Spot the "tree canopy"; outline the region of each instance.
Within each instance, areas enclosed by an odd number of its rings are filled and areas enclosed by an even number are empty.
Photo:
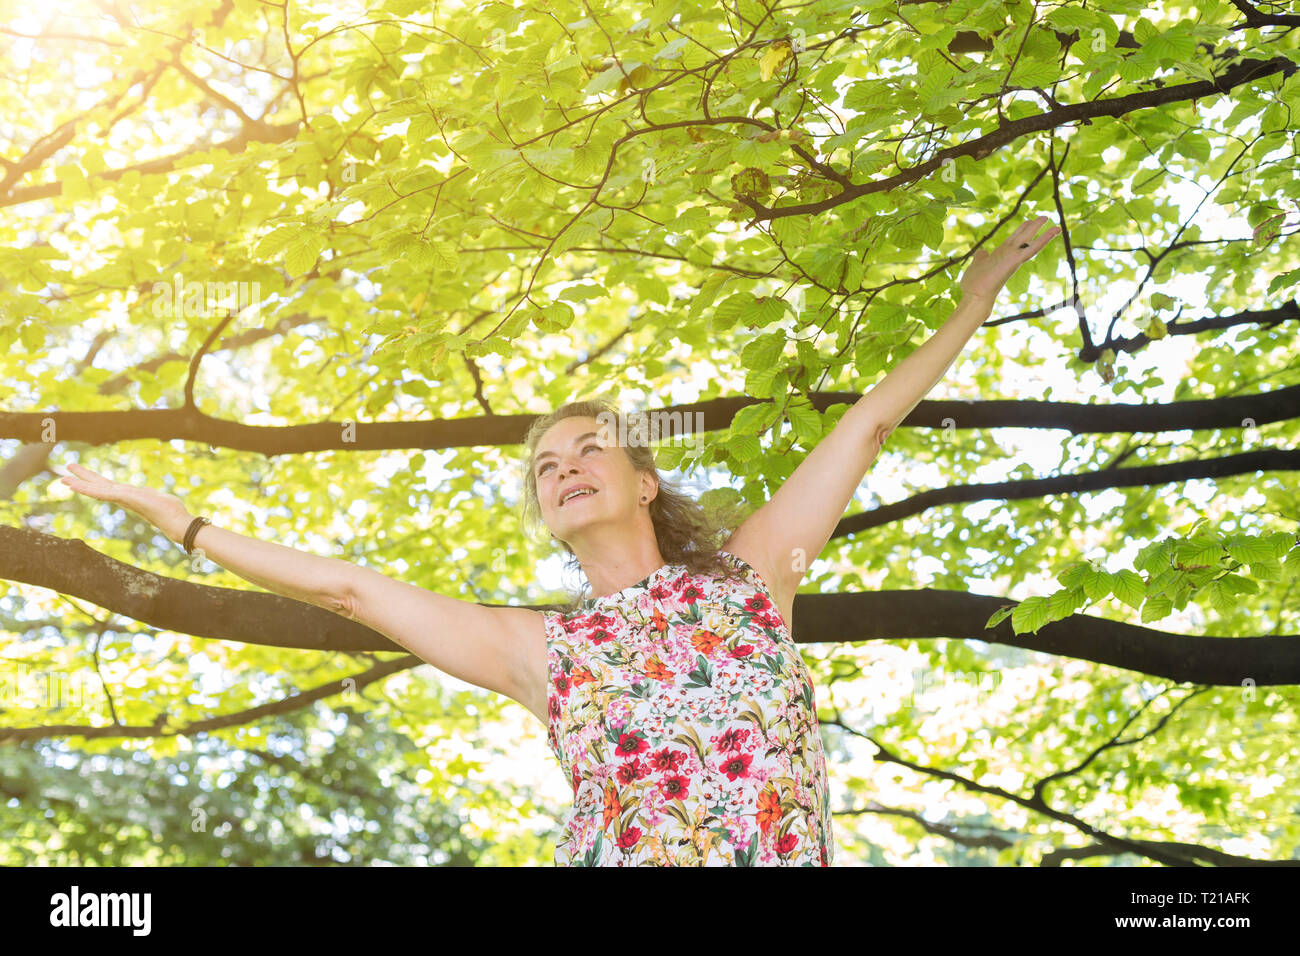
[[[1,0],[0,70],[9,109],[0,121],[1,567],[5,662],[0,787],[7,833],[2,862],[544,863],[565,793],[558,771],[519,769],[547,758],[544,729],[511,700],[453,681],[356,622],[252,587],[124,513],[60,491],[48,466],[72,458],[112,477],[169,491],[228,529],[355,562],[434,591],[486,604],[552,606],[563,596],[553,544],[521,525],[521,439],[534,417],[574,399],[604,394],[673,423],[657,456],[728,527],[767,499],[845,411],[952,313],[968,258],[1032,214],[1048,214],[1063,234],[1017,273],[949,376],[895,431],[796,597],[792,630],[813,673],[830,768],[840,863],[1242,865],[1299,861],[1296,778],[1300,370],[1296,357],[1300,17],[1269,3],[941,2],[388,2],[28,5]]]

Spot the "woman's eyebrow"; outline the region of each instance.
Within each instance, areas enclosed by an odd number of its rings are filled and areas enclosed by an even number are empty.
[[[589,438],[598,437],[597,432],[589,432],[578,436],[572,441],[575,444]],[[548,456],[553,457],[558,457],[554,452],[546,451],[536,455],[535,462],[539,461],[543,458]]]

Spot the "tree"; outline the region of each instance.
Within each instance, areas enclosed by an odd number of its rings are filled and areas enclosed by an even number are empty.
[[[485,4],[457,9],[399,0],[343,11],[335,4],[221,2],[209,11],[99,9],[98,20],[11,15],[4,74],[23,77],[0,178],[6,454],[0,576],[20,585],[4,601],[14,662],[87,675],[103,636],[145,681],[100,722],[13,703],[0,738],[13,748],[137,739],[160,761],[184,734],[257,719],[295,691],[314,702],[419,665],[381,636],[321,610],[260,592],[115,514],[50,493],[51,451],[175,493],[233,529],[373,566],[427,588],[487,603],[546,605],[534,574],[548,551],[518,524],[517,445],[534,414],[597,391],[670,416],[660,464],[713,487],[702,500],[728,521],[765,500],[857,397],[945,320],[962,265],[1009,221],[1039,209],[1063,226],[1060,251],[1024,266],[943,386],[903,422],[796,599],[793,629],[816,676],[844,856],[877,862],[1135,862],[1186,865],[1295,861],[1295,624],[1297,416],[1294,109],[1300,102],[1296,17],[1237,0],[1154,11],[1137,4],[840,3]],[[217,702],[188,697],[193,636],[238,679]],[[487,715],[517,712],[513,703],[465,690]],[[509,801],[493,789],[476,805],[504,814]]]

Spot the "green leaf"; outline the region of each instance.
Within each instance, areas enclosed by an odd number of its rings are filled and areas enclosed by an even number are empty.
[[[1050,620],[1059,620],[1071,615],[1086,601],[1086,596],[1082,588],[1069,588],[1056,592],[1048,597],[1047,607]]]
[[[716,307],[711,322],[711,327],[716,331],[724,331],[734,325],[746,312],[753,305],[754,299],[753,295],[749,293],[738,293],[729,297]],[[721,281],[712,284],[711,290],[715,294],[721,285]],[[706,293],[702,290],[701,297]]]
[[[727,445],[736,459],[742,462],[749,462],[762,453],[762,445],[758,442],[758,437],[751,434],[739,434],[727,439]]]
[[[319,255],[324,246],[324,239],[314,232],[303,230],[295,235],[285,246],[285,268],[291,276],[300,275],[308,271],[314,266]]]
[[[435,239],[428,244],[432,266],[435,270],[443,272],[456,272],[458,263],[458,254],[455,243],[448,240]]]
[[[1105,572],[1090,566],[1088,572],[1083,576],[1082,586],[1088,601],[1096,603],[1107,597],[1111,592],[1113,576]]]
[[[783,390],[785,381],[785,369],[779,365],[772,365],[765,368],[753,369],[748,371],[745,378],[745,390],[747,394],[757,397],[775,397]]]
[[[1216,537],[1207,535],[1200,535],[1186,541],[1178,543],[1175,548],[1175,556],[1177,561],[1184,565],[1203,565],[1218,566],[1225,545]]]
[[[746,369],[759,371],[772,369],[779,364],[788,338],[784,332],[774,332],[759,336],[744,347],[741,354],[741,362]]]
[[[806,398],[800,402],[793,402],[786,408],[786,414],[790,421],[796,437],[799,441],[805,445],[815,444],[822,434],[822,423],[820,414]]]
[[[278,227],[260,239],[255,248],[255,254],[261,258],[271,258],[281,253],[293,239],[304,232],[305,228],[299,225]]]
[[[1070,6],[1061,6],[1051,10],[1045,18],[1053,27],[1066,33],[1070,33],[1076,30],[1086,30],[1099,25],[1099,17],[1090,11]]]
[[[733,417],[730,427],[732,434],[751,433],[762,430],[771,423],[771,418],[776,406],[770,402],[759,402],[742,407]]]
[[[1232,558],[1241,563],[1251,565],[1272,563],[1285,552],[1285,540],[1280,540],[1275,536],[1262,537],[1246,535],[1235,535],[1225,540],[1224,545]]]
[[[760,327],[780,320],[785,315],[787,304],[784,300],[776,296],[765,296],[754,299],[754,309],[745,317],[753,324]]]
[[[608,296],[608,291],[600,284],[580,284],[567,287],[558,294],[557,299],[572,301],[583,301]]]
[[[1112,592],[1117,599],[1136,610],[1140,607],[1146,596],[1146,585],[1140,575],[1131,570],[1123,569],[1111,575],[1111,584]]]
[[[1013,606],[1006,606],[996,611],[990,617],[985,626],[987,630],[995,627],[1003,620],[1012,614],[1013,610]]]
[[[690,300],[690,306],[686,307],[686,318],[691,319],[697,319],[714,302],[722,288],[728,282],[731,277],[725,276],[710,276],[699,289],[699,293]],[[737,308],[736,316],[732,318],[732,324],[741,315]],[[723,328],[729,328],[729,324]]]
[[[1174,65],[1183,72],[1196,79],[1207,81],[1214,82],[1216,78],[1213,72],[1207,67],[1194,61],[1182,60],[1177,60]]]
[[[534,313],[534,320],[540,330],[548,332],[560,332],[571,327],[575,317],[574,310],[564,302],[555,302],[541,309],[539,313]]]
[[[584,92],[590,95],[596,95],[616,89],[623,80],[626,74],[631,72],[634,66],[630,64],[622,65],[615,63],[603,71],[593,76],[586,86]]]
[[[1162,596],[1148,597],[1141,610],[1140,620],[1144,623],[1162,619],[1172,613],[1173,603],[1170,598]]]
[[[1048,606],[1048,598],[1041,596],[1032,596],[1020,602],[1012,612],[1012,626],[1015,633],[1035,633],[1046,623],[1050,620],[1050,612]]]

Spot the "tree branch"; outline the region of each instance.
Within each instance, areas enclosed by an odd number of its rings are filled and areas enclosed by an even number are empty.
[[[211,417],[194,408],[89,412],[0,412],[0,438],[40,444],[49,420],[54,419],[59,440],[101,445],[145,438],[167,441],[181,439],[214,446],[262,453],[269,456],[336,450],[438,449],[521,444],[536,414],[495,415],[419,421],[359,423],[346,441],[343,421],[283,426],[254,426]],[[1248,419],[1256,426],[1295,418],[1300,410],[1300,385],[1260,393],[1165,403],[1078,403],[1008,399],[983,401],[923,400],[902,421],[900,427],[965,428],[1017,427],[1065,429],[1074,434],[1241,428]],[[698,414],[704,431],[725,430],[742,407],[771,400],[736,395],[652,410],[665,425],[660,434],[672,437],[694,433]],[[861,392],[811,392],[812,405],[822,412],[834,404],[854,405]]]
[[[917,590],[795,595],[792,638],[799,643],[946,638],[973,639],[1110,665],[1176,681],[1239,687],[1247,677],[1257,686],[1300,684],[1300,655],[1295,654],[1297,635],[1214,637],[1178,634],[1083,614],[1048,623],[1036,634],[1014,634],[1009,616],[989,630],[982,624],[1009,602],[1006,598],[926,588]],[[65,539],[24,528],[0,526],[0,578],[47,588],[86,600],[151,626],[205,638],[270,646],[329,651],[404,651],[381,634],[327,610],[274,594],[214,587],[168,578],[112,559],[79,540]],[[516,605],[537,610],[561,610],[559,603]]]

